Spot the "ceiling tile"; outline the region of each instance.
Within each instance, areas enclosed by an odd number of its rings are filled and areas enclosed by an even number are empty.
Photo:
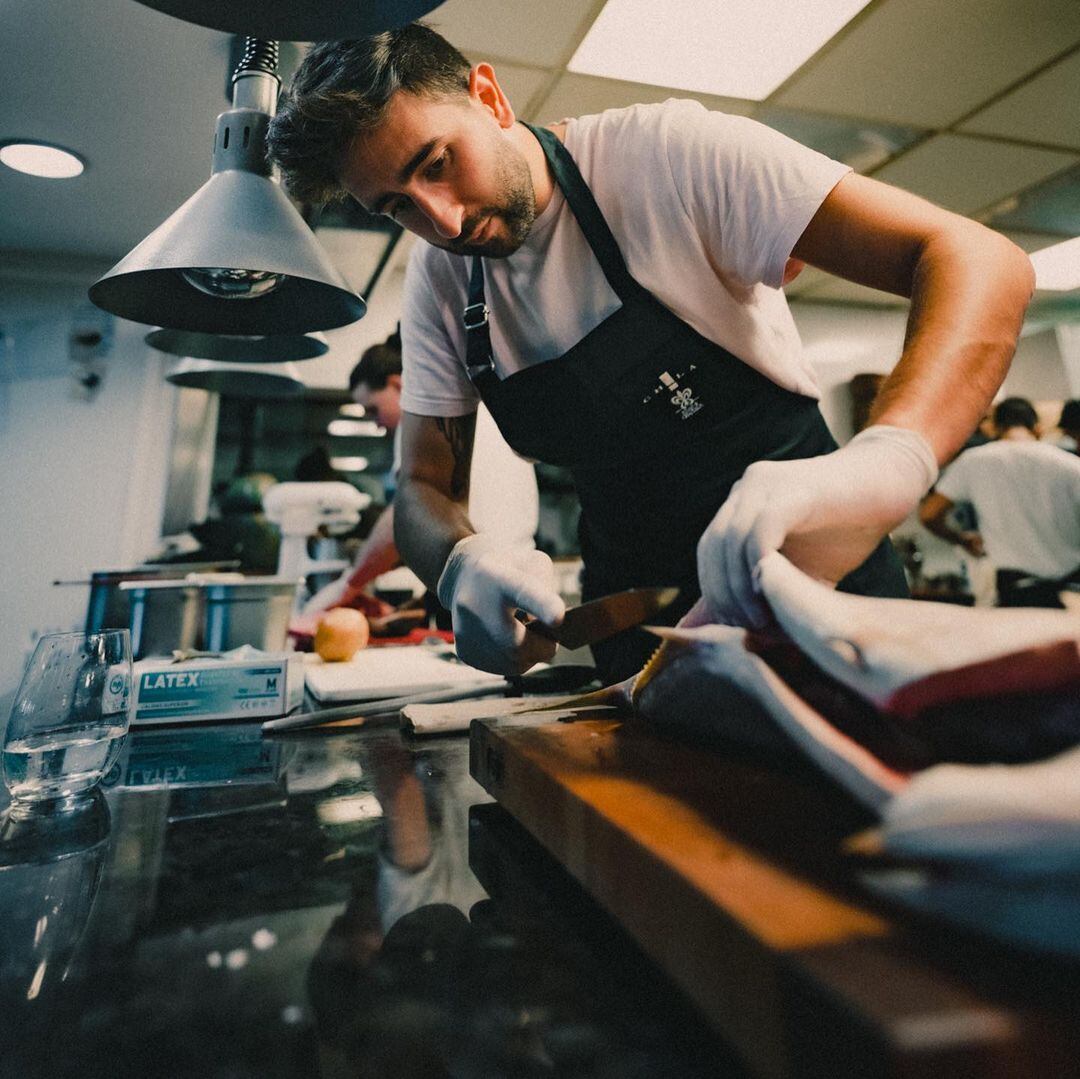
[[[528,0],[448,0],[430,14],[425,20],[466,55],[482,54],[484,59],[498,58],[539,66],[558,66],[569,59],[588,27],[596,0],[559,0],[557,15],[548,4]]]
[[[992,209],[984,219],[995,227],[1046,232],[1069,236],[1080,235],[1080,165],[1049,178],[1005,200],[1003,204]]]
[[[875,177],[920,195],[937,204],[962,213],[973,213],[1066,168],[1078,160],[1077,155],[958,135],[942,134],[928,139],[875,173]]]
[[[884,0],[813,60],[770,103],[845,115],[858,115],[917,127],[942,128],[953,123],[1036,68],[1052,60],[1080,40],[1080,2],[1068,0]]]
[[[537,122],[551,122],[567,117],[591,114],[639,103],[657,103],[675,97],[697,100],[710,109],[740,115],[749,115],[756,103],[744,100],[715,97],[648,85],[570,73],[566,73],[558,81],[549,95],[534,112]]]
[[[995,135],[1080,149],[1080,51],[1078,51],[981,111],[960,126],[959,130]]]
[[[755,118],[796,140],[863,173],[871,171],[924,135],[923,130],[894,125],[881,124],[849,118],[834,117],[766,106],[754,111]]]

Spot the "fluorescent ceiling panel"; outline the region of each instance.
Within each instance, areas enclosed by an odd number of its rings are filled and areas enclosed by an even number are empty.
[[[1036,286],[1041,290],[1064,291],[1080,288],[1080,236],[1070,240],[1042,249],[1031,254],[1030,258],[1036,274]]]
[[[655,0],[608,0],[569,64],[571,71],[704,93],[757,100],[763,100],[797,70],[865,6],[869,0],[746,0],[721,3],[717,0],[669,0],[659,5]]]
[[[337,437],[381,437],[386,434],[386,429],[375,422],[370,420],[363,420],[341,418],[331,420],[326,428],[329,435]]]
[[[369,465],[369,458],[362,456],[336,456],[330,458],[330,464],[333,469],[343,472],[361,472],[366,470]]]

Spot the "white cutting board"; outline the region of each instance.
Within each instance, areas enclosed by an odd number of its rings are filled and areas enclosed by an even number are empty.
[[[502,677],[475,669],[457,661],[452,652],[419,645],[377,647],[361,650],[348,662],[325,663],[313,656],[305,666],[305,680],[309,692],[320,701],[341,701],[370,700],[473,685],[484,686],[505,681]]]

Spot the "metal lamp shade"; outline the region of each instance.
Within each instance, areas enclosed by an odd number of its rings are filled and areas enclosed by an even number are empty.
[[[330,347],[323,334],[316,332],[309,335],[244,336],[209,334],[177,330],[159,329],[148,333],[145,339],[147,344],[159,351],[178,356],[239,363],[278,363],[315,358],[326,353]]]
[[[365,302],[349,289],[277,182],[256,173],[232,168],[213,173],[207,182],[160,226],[88,290],[92,302],[117,316],[170,329],[215,334],[252,335],[302,334],[352,323],[365,314]],[[211,295],[192,284],[184,274],[209,269],[251,271],[282,276],[279,285],[261,295],[246,297]]]
[[[403,25],[428,13],[439,5],[443,0],[305,0],[299,4],[294,0],[139,0],[146,6],[189,22],[217,30],[275,40],[314,41],[362,36]]]
[[[184,357],[166,377],[167,382],[184,387],[195,388],[232,397],[273,398],[296,397],[304,393],[304,384],[295,365],[291,363],[264,364],[246,363],[227,363]]]

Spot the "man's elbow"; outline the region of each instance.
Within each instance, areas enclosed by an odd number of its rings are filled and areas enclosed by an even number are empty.
[[[1002,274],[1016,300],[1022,314],[1026,309],[1033,295],[1036,285],[1035,271],[1028,254],[1010,240],[998,233],[990,231],[998,250],[996,257],[1002,269]]]

